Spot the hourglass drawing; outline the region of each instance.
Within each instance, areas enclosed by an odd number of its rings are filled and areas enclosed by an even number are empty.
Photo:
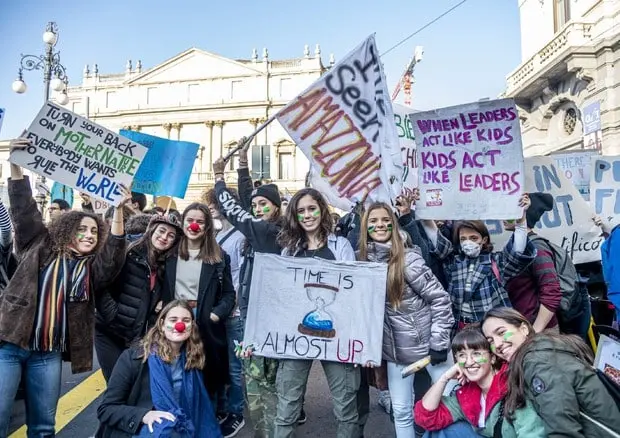
[[[337,291],[339,291],[337,287],[327,285],[312,283],[306,283],[304,285],[308,299],[314,306],[314,310],[306,314],[301,322],[298,326],[298,331],[303,334],[316,337],[327,338],[333,338],[337,335],[334,327],[333,318],[325,308],[332,304],[335,300]]]

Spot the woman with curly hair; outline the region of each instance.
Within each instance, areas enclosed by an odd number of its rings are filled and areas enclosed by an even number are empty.
[[[98,410],[100,426],[96,437],[158,437],[191,438],[198,437],[221,438],[221,433],[202,378],[202,370],[205,364],[204,349],[192,307],[185,301],[175,300],[166,305],[160,313],[154,325],[147,333],[139,345],[122,353],[115,367]]]
[[[110,285],[122,267],[125,249],[122,208],[131,198],[129,191],[121,187],[123,198],[115,210],[110,236],[105,238],[105,227],[98,215],[77,211],[68,212],[59,217],[47,228],[33,198],[30,183],[19,166],[11,164],[11,177],[8,183],[10,207],[15,233],[15,248],[21,262],[8,285],[0,297],[0,403],[0,436],[7,436],[13,402],[23,373],[27,408],[26,421],[29,436],[53,436],[55,432],[55,416],[61,388],[62,359],[69,360],[74,374],[92,370],[95,296]],[[32,145],[30,139],[18,139],[11,142],[9,151],[22,150]]]
[[[177,216],[172,214],[162,216],[156,215],[152,216],[146,231],[139,239],[129,244],[126,257],[120,273],[105,293],[101,294],[97,301],[97,313],[95,329],[95,347],[104,378],[108,381],[115,364],[122,352],[141,337],[152,325],[162,306],[162,289],[164,282],[166,258],[171,255],[182,233],[182,229]]]
[[[286,211],[284,224],[277,241],[283,248],[282,255],[297,257],[315,257],[336,261],[355,261],[355,253],[347,238],[335,236],[332,232],[333,220],[326,201],[320,192],[312,188],[304,188],[293,196]],[[279,364],[276,380],[276,385],[278,396],[275,437],[281,438],[294,436],[298,420],[303,404],[304,394],[313,360],[299,360],[281,359]],[[358,437],[357,393],[360,383],[360,370],[353,364],[321,361],[330,388],[334,406],[334,411],[338,424],[337,437]]]

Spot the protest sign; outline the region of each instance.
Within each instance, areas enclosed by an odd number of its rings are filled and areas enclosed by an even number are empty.
[[[582,196],[586,201],[590,201],[590,192],[591,158],[597,154],[593,151],[579,151],[556,154],[552,155],[555,161],[557,168],[562,171],[567,179],[572,182]]]
[[[330,204],[343,210],[350,210],[357,202],[384,201],[389,203],[402,191],[402,158],[394,121],[394,116],[378,51],[372,35],[334,66],[324,75],[278,113],[277,119],[311,163],[310,184],[326,196]]]
[[[620,342],[605,335],[601,335],[598,343],[597,350],[594,362],[594,367],[600,370],[605,374],[620,388]]]
[[[416,150],[413,127],[409,114],[414,110],[399,104],[393,103],[395,122],[401,151],[403,166],[403,175],[402,180],[403,190],[403,195],[411,197],[412,190],[418,186],[418,168],[416,156]]]
[[[135,131],[121,130],[121,134],[147,148],[148,151],[135,177],[132,190],[138,192],[157,196],[162,195],[167,195],[180,198],[184,198],[199,147],[197,143],[170,140]]]
[[[93,211],[98,214],[105,214],[111,205],[106,202],[96,199],[95,199],[91,201],[92,203]]]
[[[485,101],[411,114],[417,148],[416,152],[419,165],[419,177],[420,199],[416,207],[416,215],[423,219],[515,219],[523,216],[518,201],[523,191],[523,158],[519,120],[513,99],[503,99],[492,101]]]
[[[146,152],[146,148],[53,103],[47,101],[23,136],[31,140],[33,144],[25,150],[12,152],[9,161],[20,166],[97,198],[116,205],[123,199],[118,184],[129,186]]]
[[[2,126],[5,114],[5,109],[1,108],[0,109],[0,133],[2,129]]]
[[[615,225],[620,218],[620,156],[600,156],[592,158],[591,200],[591,204],[594,208],[594,212]]]
[[[368,362],[381,363],[387,265],[380,263],[358,262],[337,262],[314,258],[285,257],[269,254],[257,253],[255,257],[244,340],[244,347],[253,346],[255,355],[273,358],[312,359],[349,363],[364,364]]]
[[[588,204],[579,193],[575,187],[566,177],[564,173],[556,166],[554,157],[544,156],[526,158],[525,163],[526,186],[527,193],[538,192],[548,193],[554,197],[554,210],[544,213],[535,228],[535,232],[566,249],[571,257],[574,263],[584,263],[601,260],[600,247],[602,240],[600,229],[593,224],[593,212]]]

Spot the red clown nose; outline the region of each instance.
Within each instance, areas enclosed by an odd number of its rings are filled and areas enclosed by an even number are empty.
[[[186,327],[185,323],[181,322],[177,322],[174,326],[175,331],[181,333],[185,332],[186,328]]]
[[[193,232],[198,232],[200,231],[200,227],[197,223],[193,222],[188,227],[189,230]]]

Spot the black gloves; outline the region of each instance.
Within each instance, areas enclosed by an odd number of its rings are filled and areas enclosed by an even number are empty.
[[[446,361],[448,352],[447,350],[436,351],[432,349],[431,348],[429,352],[430,358],[430,364],[433,365],[437,365],[442,363]]]

